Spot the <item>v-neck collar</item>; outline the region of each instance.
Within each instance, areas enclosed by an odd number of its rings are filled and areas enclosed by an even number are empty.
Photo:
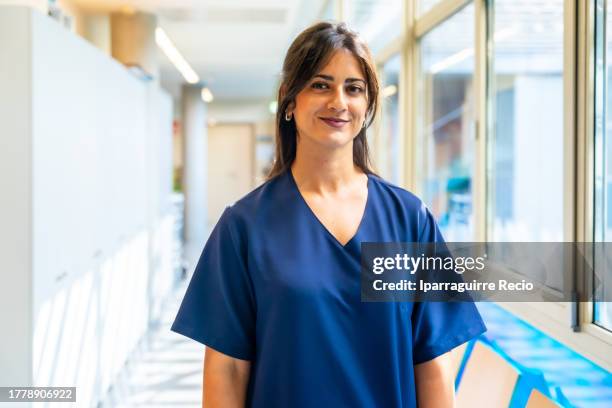
[[[358,226],[353,236],[343,245],[330,231],[317,216],[316,214],[308,204],[299,189],[293,175],[290,167],[287,171],[290,183],[294,189],[296,194],[299,198],[299,201],[303,204],[307,211],[314,220],[337,245],[343,249],[347,249],[349,245],[355,240],[363,226],[365,218],[366,218],[371,199],[371,176],[366,173],[367,179],[367,192],[366,203]]]

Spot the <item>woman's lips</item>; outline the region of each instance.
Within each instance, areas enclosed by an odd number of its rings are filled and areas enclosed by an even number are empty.
[[[346,120],[331,118],[319,118],[323,121],[330,126],[336,128],[341,128],[349,122]]]

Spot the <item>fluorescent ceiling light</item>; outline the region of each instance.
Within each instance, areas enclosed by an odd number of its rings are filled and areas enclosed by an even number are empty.
[[[208,87],[204,87],[203,89],[202,87],[201,94],[202,100],[207,103],[208,103],[212,102],[214,98],[212,93]]]
[[[187,82],[191,84],[199,83],[199,77],[189,64],[180,53],[161,27],[157,27],[155,31],[155,36],[157,44],[168,58],[182,75]]]

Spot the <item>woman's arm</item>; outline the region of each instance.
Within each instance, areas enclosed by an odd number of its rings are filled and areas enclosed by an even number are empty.
[[[450,352],[437,357],[432,360],[414,366],[417,397],[417,404],[419,408],[454,408],[454,379],[451,356]]]
[[[209,347],[206,347],[204,362],[203,408],[243,408],[245,405],[247,388],[250,371],[250,361],[242,360],[228,356]]]

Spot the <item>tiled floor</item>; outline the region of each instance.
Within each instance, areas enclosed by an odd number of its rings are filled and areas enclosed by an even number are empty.
[[[139,353],[129,364],[117,386],[109,392],[105,402],[100,406],[104,408],[127,408],[136,407],[159,408],[163,407],[190,408],[201,408],[202,376],[204,346],[169,330],[185,290],[184,284],[176,290],[166,308],[159,327],[149,334],[149,347],[142,347],[146,350]]]
[[[114,389],[109,392],[105,401],[99,408],[164,407],[189,408],[201,408],[202,374],[204,347],[198,343],[169,330],[185,291],[186,282],[176,290],[167,305],[159,327],[149,334],[149,347],[143,346],[144,351],[138,352],[129,364]],[[551,386],[558,386],[572,403],[581,407],[608,407],[612,397],[612,378],[608,372],[581,358],[553,340],[546,337],[493,304],[478,305],[489,328],[487,335],[505,349],[515,359],[526,366],[536,367],[542,370]],[[514,322],[514,330],[508,330],[510,323]],[[580,364],[581,371],[577,369],[574,364]],[[571,365],[574,369],[566,371]]]

